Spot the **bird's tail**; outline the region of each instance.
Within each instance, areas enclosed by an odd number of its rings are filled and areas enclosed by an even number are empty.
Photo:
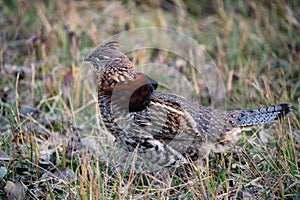
[[[283,103],[279,104],[273,105],[267,107],[259,108],[251,110],[243,110],[235,111],[236,117],[235,126],[239,126],[242,127],[265,123],[268,122],[282,118],[288,113],[291,111],[291,104],[287,103]]]

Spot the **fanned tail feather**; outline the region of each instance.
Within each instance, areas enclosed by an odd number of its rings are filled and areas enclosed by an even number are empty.
[[[291,104],[287,103],[283,103],[279,104],[273,105],[266,107],[260,108],[252,110],[240,110],[237,117],[235,125],[238,126],[252,126],[250,125],[260,124],[276,120],[282,118],[288,113],[291,111]]]

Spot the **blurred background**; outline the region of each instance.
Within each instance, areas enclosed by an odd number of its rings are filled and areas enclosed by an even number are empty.
[[[7,90],[13,89],[8,85],[14,83],[12,74],[16,75],[19,71],[21,79],[30,79],[28,94],[24,94],[21,102],[31,105],[37,105],[42,95],[50,96],[60,91],[67,93],[76,72],[83,65],[82,58],[103,41],[123,31],[139,28],[156,27],[168,28],[187,35],[197,41],[207,51],[214,61],[222,74],[227,93],[229,108],[238,107],[247,107],[284,101],[298,101],[299,95],[299,14],[297,1],[275,1],[267,3],[262,3],[255,1],[243,2],[225,1],[162,1],[158,0],[149,2],[138,1],[21,1],[14,0],[1,2],[1,76],[2,86],[9,80],[7,88],[1,86],[0,95],[2,99],[13,100],[13,94]],[[185,70],[187,63],[181,59],[163,52],[146,53],[141,52],[133,52],[131,58],[137,66],[142,63],[155,62],[171,66],[178,70]],[[203,103],[209,104],[209,100],[205,99]],[[202,97],[206,97],[203,89]],[[153,38],[153,40],[160,40],[160,38]],[[198,87],[203,87],[198,82]]]

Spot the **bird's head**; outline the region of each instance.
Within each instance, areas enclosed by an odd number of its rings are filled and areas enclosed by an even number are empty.
[[[111,41],[101,45],[92,51],[89,55],[84,58],[84,62],[85,61],[91,64],[98,77],[98,82],[103,82],[113,80],[116,82],[123,82],[127,80],[134,80],[136,77],[136,73],[135,68],[132,62],[128,59],[126,55],[119,51],[119,43],[116,41]]]
[[[120,61],[122,57],[126,57],[124,54],[119,51],[119,43],[116,41],[111,41],[101,45],[92,51],[89,55],[84,58],[84,62],[85,61],[91,64],[95,72],[97,73],[107,68],[112,67],[112,65],[118,64]]]

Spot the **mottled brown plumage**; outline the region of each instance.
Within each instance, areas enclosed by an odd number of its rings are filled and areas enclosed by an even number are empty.
[[[118,49],[118,43],[114,41],[101,45],[85,58],[93,67],[98,77],[98,101],[101,114],[104,122],[109,131],[115,136],[117,140],[131,151],[136,149],[140,156],[147,161],[160,167],[169,166],[177,166],[187,162],[187,158],[194,160],[206,154],[210,148],[216,152],[221,152],[239,139],[240,132],[244,130],[248,130],[251,126],[275,120],[284,116],[290,111],[292,105],[285,103],[252,110],[236,110],[232,111],[216,110],[209,107],[202,106],[178,96],[171,94],[160,93],[156,91],[157,83],[146,75],[136,72],[135,68],[130,60],[122,53]]]

